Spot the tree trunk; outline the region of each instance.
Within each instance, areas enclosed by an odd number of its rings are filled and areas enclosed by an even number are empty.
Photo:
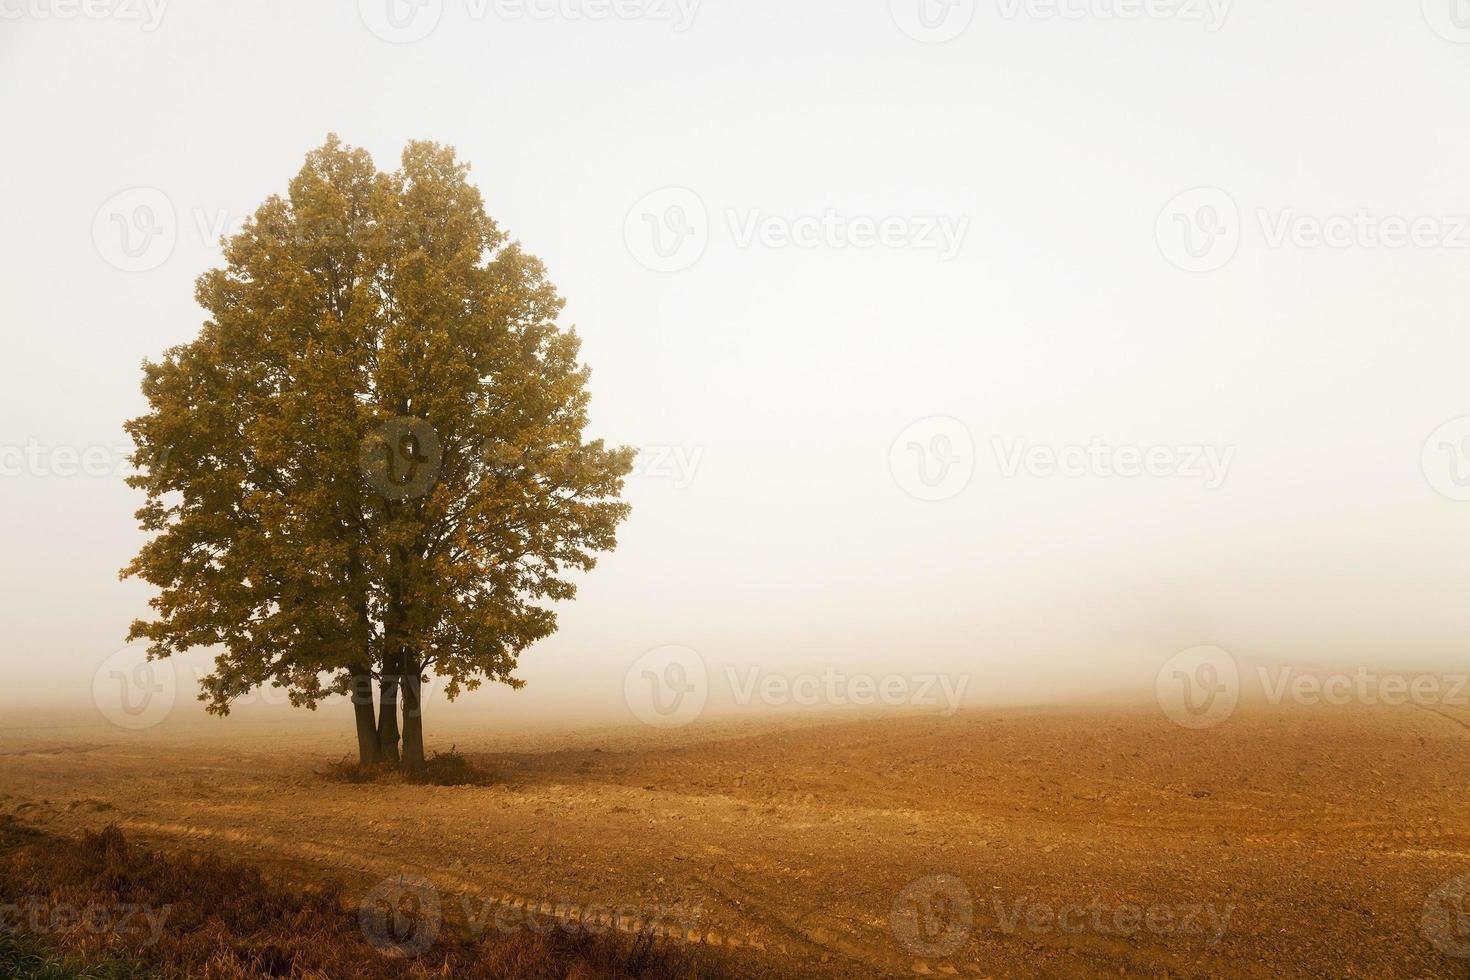
[[[371,675],[364,667],[353,665],[350,669],[352,675],[350,692],[355,715],[360,766],[376,763],[381,759],[378,735],[374,713],[374,694]]]
[[[381,701],[378,723],[379,741],[382,759],[395,765],[400,764],[398,716],[402,682],[408,660],[402,633],[406,617],[401,592],[403,572],[406,560],[400,547],[394,547],[389,554],[389,572],[388,595],[383,621],[383,668],[380,681]]]
[[[403,677],[403,761],[406,768],[417,771],[424,769],[426,765],[422,723],[422,693],[420,668],[415,666],[414,670]]]
[[[391,656],[386,659],[380,682],[380,702],[377,731],[380,761],[396,764],[400,763],[399,744],[398,709],[400,683],[401,657]]]

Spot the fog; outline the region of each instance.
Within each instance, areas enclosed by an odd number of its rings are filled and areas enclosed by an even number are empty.
[[[0,359],[1,707],[92,709],[94,684],[152,591],[116,575],[143,541],[131,516],[143,497],[122,483],[123,421],[143,411],[139,365],[199,331],[193,279],[222,260],[215,240],[285,183],[330,131],[392,168],[405,141],[422,137],[457,147],[500,224],[549,265],[593,371],[593,435],[644,450],[626,492],[635,512],[549,638],[522,657],[525,691],[485,690],[446,712],[461,720],[631,721],[624,681],[649,652],[676,645],[708,665],[711,713],[799,704],[793,696],[752,694],[764,678],[837,674],[843,695],[816,694],[820,706],[852,707],[851,678],[949,679],[965,703],[1011,703],[1149,690],[1159,666],[1182,649],[1213,643],[1247,662],[1434,670],[1464,661],[1470,554],[1470,336],[1464,318],[1470,274],[1470,40],[1438,5],[1163,3],[1124,19],[1125,3],[959,3],[918,20],[910,4],[717,0],[619,5],[641,17],[594,16],[597,4],[427,2],[386,20],[384,3],[111,4],[97,17],[45,0],[0,0],[4,357]],[[176,664],[182,706],[210,658],[204,650]]]

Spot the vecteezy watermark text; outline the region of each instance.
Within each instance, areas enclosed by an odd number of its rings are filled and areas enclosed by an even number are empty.
[[[732,238],[737,248],[749,248],[757,245],[770,249],[872,249],[930,251],[936,253],[940,261],[949,261],[957,256],[970,227],[971,219],[964,215],[845,215],[830,207],[819,214],[771,214],[759,208],[726,209],[725,216]]]
[[[642,21],[669,24],[675,33],[685,33],[692,26],[702,0],[462,0],[464,16],[475,22],[491,19],[504,23],[561,21],[570,22]],[[362,22],[372,34],[387,42],[401,44],[417,42],[426,38],[439,26],[445,12],[446,0],[358,0],[359,12]]]
[[[913,251],[937,255],[939,261],[950,261],[959,254],[972,222],[968,216],[936,213],[884,214],[845,212],[830,206],[818,212],[774,213],[758,207],[727,207],[722,214],[731,243],[738,249],[797,250],[866,250]],[[625,243],[636,261],[655,272],[675,272],[689,269],[703,257],[710,243],[714,223],[703,197],[687,187],[664,187],[644,195],[627,213],[624,224]]]
[[[1287,700],[1302,705],[1324,704],[1338,706],[1351,704],[1401,706],[1407,704],[1422,706],[1470,706],[1470,674],[1399,673],[1379,671],[1360,666],[1353,673],[1333,672],[1304,672],[1288,666],[1276,668],[1258,667],[1256,674],[1269,704],[1278,705]]]
[[[1387,671],[1363,665],[1348,670],[1287,665],[1268,666],[1256,665],[1253,676],[1264,702],[1273,706],[1289,703],[1307,706],[1401,705],[1470,707],[1470,674],[1459,673]],[[1165,662],[1156,675],[1155,690],[1157,701],[1164,714],[1181,727],[1200,729],[1216,727],[1230,718],[1241,699],[1243,682],[1253,675],[1242,671],[1236,657],[1219,646],[1201,645],[1176,653]]]
[[[505,900],[463,895],[460,903],[471,932],[480,937],[490,925],[506,936],[524,930],[543,935],[558,931],[569,934],[601,935],[614,931],[645,934],[678,940],[701,936],[699,926],[703,909],[677,904],[577,904],[566,898],[553,902],[529,902],[518,899]]]
[[[138,449],[133,445],[107,445],[101,444],[83,445],[49,444],[32,438],[23,444],[0,444],[0,478],[118,478],[137,471],[133,461]]]
[[[505,936],[525,931],[544,936],[556,931],[573,935],[602,935],[614,931],[684,942],[716,941],[716,937],[700,930],[703,908],[681,904],[616,903],[576,903],[566,898],[554,902],[532,900],[510,895],[496,897],[462,891],[457,902],[446,902],[439,888],[428,878],[415,873],[385,878],[365,894],[359,905],[359,924],[364,937],[383,954],[400,959],[415,959],[433,946],[444,926],[445,919],[462,913],[464,927],[475,938],[483,937],[491,927]]]
[[[1012,899],[992,894],[990,902],[998,933],[1009,936],[1021,933],[1036,935],[1089,933],[1130,938],[1144,932],[1164,936],[1203,936],[1207,947],[1217,946],[1227,932],[1235,906],[1193,902],[1109,902],[1096,895],[1084,901],[1041,901],[1026,895]],[[951,874],[930,875],[909,882],[894,899],[889,926],[896,940],[908,952],[928,959],[954,956],[968,944],[975,929],[976,905],[965,881]]]
[[[782,674],[755,667],[744,669],[726,667],[726,677],[737,705],[746,706],[756,701],[768,706],[884,706],[943,707],[942,716],[950,717],[960,708],[970,679],[969,675],[891,673],[881,676],[863,673],[849,673],[830,667],[819,673]]]
[[[756,703],[768,707],[895,707],[940,708],[945,717],[951,716],[961,707],[970,679],[969,675],[918,672],[875,674],[829,667],[821,671],[776,672],[759,667],[726,666],[723,675],[730,703],[743,708]],[[711,697],[712,676],[704,657],[690,647],[668,644],[644,653],[629,666],[624,679],[625,702],[636,718],[653,727],[670,728],[689,724],[701,717]]]
[[[1043,21],[1061,20],[1068,21],[1096,20],[1101,21],[1173,21],[1202,24],[1206,32],[1212,33],[1221,29],[1226,22],[1233,0],[996,0],[1002,19],[1013,21],[1022,18]]]
[[[996,12],[1002,21],[1069,22],[1087,21],[1114,22],[1153,21],[1203,25],[1205,31],[1212,33],[1222,29],[1234,0],[995,0]],[[977,11],[977,0],[889,0],[892,20],[904,34],[921,43],[939,44],[954,40],[971,26]]]
[[[162,22],[169,0],[0,0],[0,21],[34,20],[39,21],[109,20],[140,23],[143,32],[154,32]]]
[[[1196,445],[1111,446],[1096,438],[1085,445],[1078,444],[1058,446],[1031,444],[1024,438],[1017,438],[1008,445],[1003,437],[993,437],[991,442],[1002,476],[1012,478],[1025,474],[1036,478],[1065,477],[1190,479],[1202,481],[1205,489],[1214,490],[1224,484],[1235,455],[1235,446]]]
[[[1294,207],[1256,207],[1249,221],[1232,195],[1219,187],[1205,186],[1183,191],[1168,202],[1155,220],[1155,238],[1161,254],[1174,266],[1189,272],[1210,272],[1224,267],[1234,258],[1253,224],[1261,242],[1267,249],[1396,251],[1405,249],[1455,251],[1470,250],[1470,215],[1448,214],[1398,214],[1361,206],[1332,213],[1306,213]]]
[[[702,462],[705,450],[703,446],[669,445],[648,445],[640,448],[635,459],[631,477],[654,481],[668,482],[677,490],[684,490],[692,485]]]
[[[84,932],[94,935],[144,936],[143,944],[149,946],[159,942],[172,908],[169,904],[156,909],[150,906],[126,903],[112,904],[92,903],[80,906],[67,903],[59,903],[33,895],[23,902],[0,904],[0,935],[23,932],[32,935],[51,935]]]
[[[998,896],[992,896],[992,905],[1002,933],[1012,935],[1021,932],[1039,935],[1058,933],[1071,934],[1090,933],[1131,937],[1143,932],[1163,936],[1206,936],[1205,945],[1213,948],[1223,939],[1234,911],[1234,905],[1217,906],[1211,903],[1153,903],[1146,905],[1131,903],[1110,904],[1095,896],[1085,903],[1071,902],[1048,903],[1021,896],[1010,903]]]
[[[1234,446],[1207,444],[1111,444],[1096,436],[1086,443],[1056,444],[1033,443],[1024,437],[991,436],[990,445],[999,474],[1005,479],[1028,478],[1168,479],[1198,481],[1208,491],[1224,485],[1237,453]],[[948,500],[964,491],[972,479],[976,463],[976,444],[968,425],[952,416],[930,416],[910,424],[896,436],[889,449],[889,469],[897,486],[917,499],[933,502]]]

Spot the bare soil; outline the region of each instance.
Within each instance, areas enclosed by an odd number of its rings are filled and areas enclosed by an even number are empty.
[[[452,742],[502,779],[492,786],[350,785],[329,781],[322,772],[351,749],[350,718],[329,733],[319,726],[231,729],[228,720],[207,736],[92,730],[0,733],[0,813],[56,834],[114,825],[154,846],[215,853],[289,880],[347,879],[350,897],[398,875],[423,875],[442,893],[446,918],[511,929],[568,910],[603,909],[686,924],[683,940],[729,948],[744,973],[779,969],[826,976],[1468,977],[1470,962],[1441,951],[1470,939],[1424,922],[1435,889],[1470,870],[1470,719],[1442,708],[1245,707],[1217,730],[1188,731],[1141,707],[964,711],[952,718],[903,716],[705,724],[671,734],[623,728],[525,736],[457,731]],[[430,727],[431,749],[451,744]]]

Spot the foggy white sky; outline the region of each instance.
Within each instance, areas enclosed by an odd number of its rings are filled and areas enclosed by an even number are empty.
[[[1234,2],[1214,31],[1206,3],[1157,1],[1179,17],[1109,18],[1107,0],[1062,2],[1070,20],[1037,3],[980,2],[960,35],[933,45],[904,33],[922,22],[884,0],[704,0],[682,32],[649,0],[644,19],[534,18],[458,0],[423,8],[438,26],[413,44],[382,40],[383,2],[168,3],[152,31],[142,2],[106,18],[62,18],[54,0],[0,0],[0,122],[4,356],[0,358],[0,447],[123,446],[122,421],[142,410],[138,364],[198,332],[193,278],[219,261],[214,232],[277,192],[330,130],[392,168],[405,140],[424,137],[456,146],[503,226],[549,264],[593,368],[594,434],[642,447],[673,447],[629,484],[636,513],[551,638],[522,659],[527,691],[493,693],[465,711],[618,715],[625,670],[644,650],[681,643],[721,667],[972,672],[971,696],[1137,682],[1179,648],[1213,642],[1244,656],[1345,664],[1459,663],[1470,639],[1470,503],[1452,500],[1457,429],[1423,453],[1432,432],[1470,411],[1470,228],[1470,55],[1444,5]],[[131,515],[141,499],[117,478],[50,475],[25,462],[0,476],[2,706],[89,701],[93,674],[145,607],[148,587],[115,577],[141,541]],[[1086,447],[1094,438],[1106,447],[1233,450],[1219,487],[1188,476],[1009,475],[996,446]],[[742,241],[748,220],[830,214],[844,221],[898,218],[916,235],[931,215],[967,229],[952,259],[926,248]],[[688,269],[656,273],[640,263],[638,202],[664,187],[688,188],[707,212],[708,248]],[[125,273],[107,261],[105,203],[139,186],[163,193],[178,242],[156,269]],[[958,419],[974,443],[972,479],[943,501],[916,500],[899,432],[934,415]],[[1218,187],[1239,210],[1234,258],[1210,272],[1187,272],[1166,204],[1192,187]],[[1318,222],[1363,211],[1370,220],[1430,218],[1421,245],[1374,247],[1357,221],[1344,248],[1273,238],[1284,215]]]

